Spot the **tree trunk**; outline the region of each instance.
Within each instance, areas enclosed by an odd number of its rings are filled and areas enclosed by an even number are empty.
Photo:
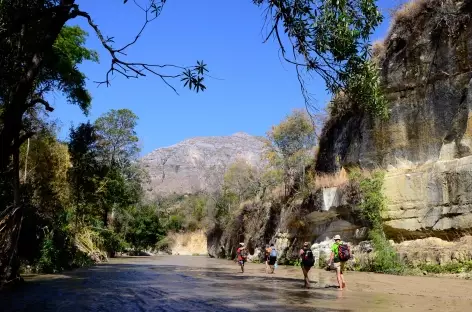
[[[52,47],[65,23],[70,19],[71,6],[58,6],[40,13],[42,13],[38,20],[26,20],[21,22],[35,24],[29,25],[32,32],[26,38],[35,38],[39,39],[34,51],[26,51],[32,58],[15,70],[24,73],[22,77],[15,85],[9,86],[9,96],[3,105],[4,109],[2,113],[3,125],[0,134],[0,175],[12,173],[13,211],[10,216],[6,216],[4,221],[9,223],[3,229],[1,233],[0,249],[1,259],[11,259],[8,263],[0,263],[0,280],[4,280],[5,274],[10,266],[10,279],[18,277],[19,261],[17,257],[17,243],[21,229],[23,211],[21,206],[19,156],[20,140],[20,135],[22,128],[22,118],[28,107],[28,100],[35,90],[35,83],[41,68],[43,58],[45,54],[52,50]],[[13,156],[13,171],[8,171]],[[42,30],[46,35],[42,38],[37,38]],[[19,45],[24,44],[19,39]],[[22,12],[17,12],[20,17]],[[13,30],[15,25],[11,25]],[[29,50],[29,46],[24,49]],[[24,29],[23,24],[20,28]]]
[[[72,7],[68,6],[58,6],[56,10],[48,10],[40,19],[42,20],[35,26],[49,30],[36,47],[36,51],[30,51],[31,59],[24,67],[18,69],[19,72],[25,71],[23,77],[17,82],[16,86],[11,86],[10,97],[4,106],[3,119],[3,127],[0,133],[0,174],[4,174],[10,164],[11,157],[18,146],[14,146],[14,140],[20,133],[22,129],[22,119],[24,114],[28,108],[27,101],[29,97],[33,94],[35,87],[35,82],[40,71],[42,63],[45,53],[50,52],[61,30],[65,24],[70,18],[70,11]]]

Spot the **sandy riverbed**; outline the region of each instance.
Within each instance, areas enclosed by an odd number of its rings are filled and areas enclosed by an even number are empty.
[[[203,257],[178,256],[126,258],[113,259],[108,263],[63,274],[29,277],[25,286],[14,291],[0,293],[0,310],[5,311],[149,311],[295,311],[467,311],[472,307],[472,281],[454,279],[427,277],[407,277],[351,272],[346,273],[347,289],[342,291],[335,288],[335,273],[319,270],[311,271],[312,290],[301,289],[302,283],[300,268],[279,266],[275,275],[265,275],[263,264],[247,264],[245,274],[239,273],[238,267],[234,262]]]

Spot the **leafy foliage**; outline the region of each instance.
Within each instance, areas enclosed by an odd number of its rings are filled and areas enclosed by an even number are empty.
[[[37,96],[43,96],[47,93],[55,91],[60,91],[64,93],[69,103],[77,105],[81,108],[83,112],[87,113],[91,104],[91,96],[86,88],[86,76],[76,66],[85,61],[89,61],[98,62],[98,53],[85,47],[87,33],[78,26],[64,26],[53,46],[52,53],[45,56],[44,65],[38,76]]]
[[[158,242],[160,240],[165,237],[165,232],[154,207],[150,206],[141,206],[141,207],[132,209],[131,214],[132,218],[129,230],[126,234],[126,238],[135,250],[140,251],[150,247],[154,247]]]
[[[273,170],[282,170],[286,189],[292,190],[296,187],[303,188],[307,180],[305,174],[305,170],[314,157],[313,150],[316,143],[315,127],[307,113],[296,109],[292,114],[287,116],[279,125],[273,126],[271,130],[267,133],[268,141],[268,149],[267,158]],[[278,173],[272,172],[272,178],[276,177]]]
[[[374,0],[357,0],[353,1],[343,0],[254,0],[254,4],[267,7],[267,18],[272,21],[268,37],[274,36],[281,49],[282,54],[286,61],[296,66],[298,76],[307,107],[312,107],[311,97],[305,86],[301,70],[307,73],[316,72],[325,82],[328,90],[334,95],[344,91],[347,96],[357,107],[362,108],[376,115],[384,116],[386,112],[386,102],[380,91],[380,85],[378,81],[377,69],[369,62],[369,37],[382,20],[382,16],[379,11]],[[286,48],[286,42],[290,43],[292,47]],[[282,34],[286,35],[285,39]]]
[[[230,165],[226,172],[224,176],[224,180],[223,191],[228,193],[232,193],[238,197],[240,202],[256,195],[259,186],[258,175],[255,168],[246,162],[242,160],[238,160]]]
[[[359,204],[362,214],[369,224],[371,229],[369,235],[373,245],[375,254],[374,258],[369,268],[364,268],[369,271],[395,274],[400,274],[405,270],[405,266],[400,260],[395,250],[388,240],[383,230],[382,213],[386,207],[386,198],[383,193],[384,171],[374,171],[371,176],[365,176],[358,170],[353,170],[350,175],[350,179],[359,182],[359,187],[361,195],[361,200]]]
[[[111,111],[103,115],[96,120],[94,124],[97,136],[97,144],[101,153],[99,156],[101,157],[103,161],[107,161],[113,166],[124,167],[125,165],[129,165],[129,162],[135,160],[140,150],[137,144],[138,140],[135,129],[138,118],[130,109],[122,109],[116,110],[112,109]]]

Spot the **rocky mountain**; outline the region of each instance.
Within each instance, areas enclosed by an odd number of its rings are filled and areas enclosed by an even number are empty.
[[[143,157],[140,161],[150,176],[150,182],[144,187],[148,196],[194,193],[200,191],[213,191],[222,185],[224,173],[227,167],[239,159],[244,160],[252,165],[257,167],[261,165],[261,155],[264,149],[264,139],[241,132],[228,136],[197,137],[189,139],[169,147],[157,149]]]

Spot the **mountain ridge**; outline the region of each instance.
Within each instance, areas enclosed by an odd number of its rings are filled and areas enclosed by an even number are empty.
[[[186,139],[170,146],[158,148],[141,158],[140,162],[149,175],[150,180],[144,186],[147,197],[160,196],[175,194],[188,194],[200,192],[213,192],[222,186],[224,173],[229,166],[239,159],[243,160],[256,167],[260,166],[262,162],[261,156],[265,146],[264,138],[251,135],[245,132],[236,132],[231,135],[221,136],[203,136]]]

